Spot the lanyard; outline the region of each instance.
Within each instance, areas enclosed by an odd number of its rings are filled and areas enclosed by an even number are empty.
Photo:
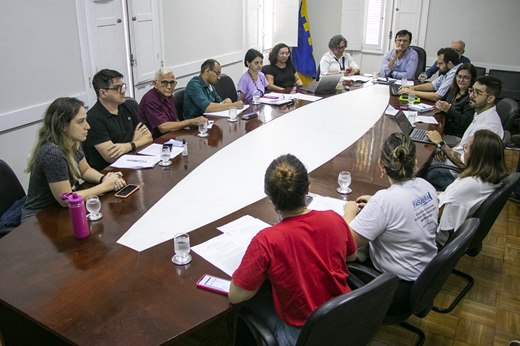
[[[340,66],[340,70],[343,71],[345,70],[345,56],[342,57],[343,67],[337,58],[335,57],[334,57],[336,61],[337,61]]]

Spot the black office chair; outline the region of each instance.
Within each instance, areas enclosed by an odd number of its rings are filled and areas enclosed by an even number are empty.
[[[317,308],[310,316],[306,322],[297,341],[296,346],[346,345],[353,346],[367,345],[377,331],[390,304],[398,284],[398,279],[396,275],[391,273],[385,273],[361,288],[352,291],[332,299]],[[242,307],[238,312],[238,318],[246,321],[256,331],[256,340],[260,345],[262,341],[268,346],[278,346],[278,342],[272,332],[258,316],[248,308]]]
[[[496,108],[497,112],[501,119],[503,129],[509,131],[518,113],[519,107],[517,103],[512,99],[508,98],[504,98],[497,103]]]
[[[482,249],[482,242],[488,234],[496,219],[502,210],[517,182],[520,177],[520,173],[516,172],[511,174],[502,181],[502,186],[497,189],[489,196],[486,199],[472,217],[480,220],[480,225],[477,230],[475,236],[469,245],[465,253],[473,258],[478,255]],[[469,282],[447,309],[443,309],[434,307],[434,311],[441,313],[447,313],[451,311],[472,287],[474,283],[474,279],[468,274],[455,269],[454,269],[452,273],[467,280]],[[446,243],[449,244],[452,240],[451,236]]]
[[[421,47],[415,46],[411,46],[409,47],[413,49],[417,52],[418,56],[418,62],[415,74],[414,79],[417,80],[419,75],[422,73],[420,72],[426,71],[426,62],[427,56],[426,51]]]
[[[4,161],[0,159],[0,217],[17,201],[26,196],[25,192],[16,175],[9,165]],[[9,232],[16,227],[6,227],[0,231],[0,238],[9,233]]]
[[[320,66],[318,63],[317,71],[317,75],[315,80],[318,81],[320,80],[320,76],[321,70]]]
[[[227,98],[231,99],[232,102],[236,102],[238,99],[236,88],[233,81],[229,76],[225,74],[221,74],[221,78],[220,79],[214,86],[217,93],[222,99],[223,100]]]
[[[422,318],[426,316],[433,307],[434,300],[437,295],[460,259],[464,254],[474,236],[480,222],[478,219],[469,219],[462,224],[457,231],[457,236],[440,251],[430,262],[419,276],[413,285],[409,293],[408,306],[403,308],[400,312],[396,313],[389,311],[383,320],[383,324],[398,324],[420,336],[417,346],[422,345],[425,340],[425,334],[418,328],[405,322],[412,314]],[[365,282],[374,278],[381,274],[376,271],[362,265],[355,263],[348,265],[350,272]]]
[[[510,98],[516,101],[520,101],[520,72],[514,71],[509,71],[489,69],[489,76],[493,76],[501,80],[502,84],[502,90],[499,99]]]
[[[476,67],[475,65],[475,67],[477,71],[477,77],[480,77],[485,75],[486,73],[486,68],[484,67]]]
[[[184,96],[185,92],[185,87],[179,87],[174,90],[173,95],[175,107],[177,112],[178,120],[180,121],[184,120],[183,111]]]
[[[138,107],[139,105],[137,101],[132,97],[125,97],[126,101],[125,100],[125,104],[134,110],[137,115],[138,113]]]

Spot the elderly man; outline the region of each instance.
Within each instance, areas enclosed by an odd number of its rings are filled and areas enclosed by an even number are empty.
[[[398,79],[407,78],[405,79],[414,80],[418,62],[418,53],[413,49],[409,48],[412,38],[412,33],[406,30],[402,30],[396,33],[395,42],[396,48],[386,53],[383,58],[380,70],[380,77],[390,77]]]
[[[459,56],[460,63],[471,63],[470,59],[464,56],[463,55],[465,51],[465,43],[461,40],[457,41],[453,41],[450,46],[450,48],[454,49],[457,53]],[[435,74],[439,69],[437,62],[436,60],[435,63],[426,71],[427,77],[427,78],[431,78],[431,76]]]
[[[452,149],[443,141],[441,135],[436,131],[429,131],[428,134],[429,139],[436,144],[441,151],[432,164],[444,163],[464,169],[463,148],[476,131],[483,129],[489,130],[503,137],[504,133],[501,120],[496,110],[494,103],[501,91],[502,85],[500,80],[491,76],[484,76],[477,79],[470,92],[470,106],[475,108],[475,115],[473,121],[464,134],[459,144]],[[438,190],[443,190],[456,179],[456,174],[452,171],[446,168],[438,168],[430,171],[425,178]]]
[[[142,98],[138,109],[138,113],[143,122],[151,132],[154,139],[165,133],[175,131],[191,125],[198,125],[199,121],[207,121],[205,117],[200,117],[179,121],[174,102],[173,95],[177,82],[172,70],[167,67],[163,67],[156,72],[153,84],[154,88],[148,91]]]
[[[449,89],[455,76],[456,72],[460,65],[458,53],[451,48],[441,48],[437,54],[437,60],[439,68],[439,77],[432,82],[416,86],[401,86],[399,89],[399,94],[407,94],[412,93],[423,99],[434,101],[441,99]]]
[[[86,140],[82,144],[89,165],[97,170],[102,170],[122,155],[135,150],[140,147],[152,142],[152,135],[145,125],[139,122],[139,118],[133,108],[125,104],[125,96],[126,84],[122,82],[123,75],[117,71],[105,69],[98,72],[93,78],[92,83],[98,99],[96,103],[87,113],[90,126]]]
[[[184,119],[190,119],[198,117],[208,112],[214,112],[226,110],[233,106],[239,109],[243,108],[243,102],[239,100],[233,103],[229,98],[222,100],[213,87],[220,79],[221,71],[221,66],[215,59],[207,59],[201,66],[201,74],[192,78],[186,87],[184,101]]]

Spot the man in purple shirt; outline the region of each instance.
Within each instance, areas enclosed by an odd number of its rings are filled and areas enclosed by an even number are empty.
[[[179,122],[172,94],[173,95],[177,82],[172,70],[166,67],[157,70],[153,84],[154,88],[148,91],[142,98],[138,108],[138,113],[144,124],[148,127],[152,134],[154,139],[165,133],[178,130],[191,125],[198,125],[199,121],[207,121],[207,119],[201,116],[196,118],[180,121]]]
[[[413,48],[409,48],[412,38],[412,33],[406,30],[402,30],[397,33],[395,39],[396,48],[386,53],[383,58],[380,70],[380,77],[390,77],[398,79],[402,79],[403,77],[409,80],[414,80],[418,62],[418,54]]]

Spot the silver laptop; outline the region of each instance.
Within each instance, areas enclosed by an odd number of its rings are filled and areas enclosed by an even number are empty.
[[[337,74],[321,76],[317,86],[304,87],[303,90],[310,92],[319,94],[320,93],[330,93],[335,92],[335,89],[341,79],[343,75],[344,74],[340,73]]]
[[[414,128],[403,111],[399,111],[394,118],[403,133],[409,136],[414,141],[431,144],[435,144],[427,138],[427,130]]]

